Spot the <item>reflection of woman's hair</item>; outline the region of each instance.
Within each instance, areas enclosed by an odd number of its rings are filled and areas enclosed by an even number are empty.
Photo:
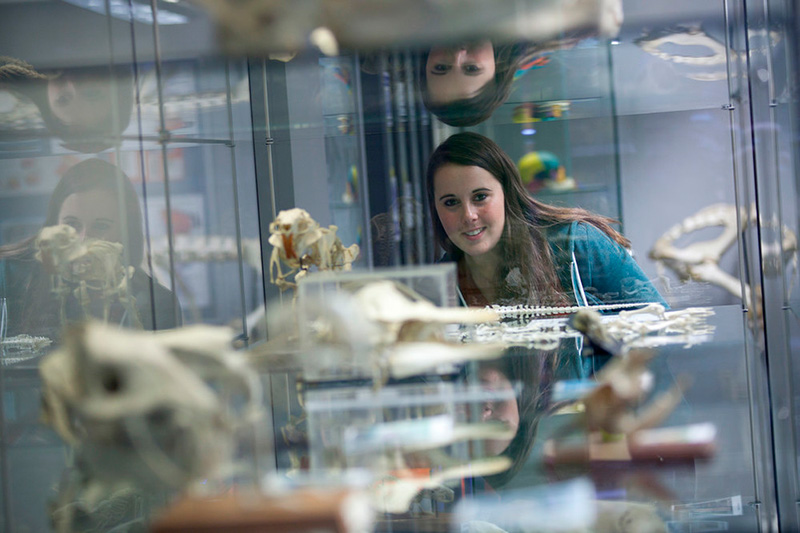
[[[552,381],[559,360],[558,351],[530,353],[526,348],[514,347],[501,359],[488,365],[500,371],[512,384],[518,387],[517,405],[519,414],[519,424],[515,435],[501,455],[507,456],[512,462],[510,468],[498,474],[488,477],[487,480],[493,488],[499,488],[508,483],[524,466],[534,444],[539,421],[545,413],[549,399]]]
[[[516,71],[537,51],[537,47],[529,43],[513,43],[494,46],[495,72],[494,79],[486,84],[475,96],[446,103],[436,103],[432,101],[427,90],[427,68],[428,53],[424,53],[420,64],[422,71],[419,76],[421,97],[426,108],[443,122],[449,125],[457,127],[466,127],[478,124],[488,119],[496,109],[508,99]]]
[[[134,100],[134,88],[130,72],[125,67],[95,67],[73,68],[64,71],[46,72],[37,70],[31,65],[18,59],[0,56],[0,87],[6,88],[31,100],[37,107],[48,132],[62,140],[66,148],[86,153],[96,153],[117,144],[113,137],[119,135],[127,126],[130,121]],[[109,108],[99,122],[82,124],[66,124],[55,115],[48,99],[48,85],[62,78],[77,80],[97,79],[109,84],[114,80],[113,91],[116,102],[116,110]]]
[[[582,39],[596,34],[592,31],[576,30],[560,36],[549,41],[539,43],[521,42],[510,44],[501,44],[493,43],[495,63],[495,75],[492,83],[488,83],[473,97],[445,103],[436,103],[432,101],[427,90],[427,65],[428,53],[423,54],[419,79],[421,97],[426,108],[446,124],[456,127],[468,127],[476,125],[490,118],[494,111],[508,100],[517,71],[536,57],[558,50],[572,48]]]
[[[434,151],[429,160],[427,171],[427,192],[433,223],[434,235],[438,244],[457,262],[463,257],[463,252],[450,241],[437,214],[434,193],[434,178],[438,169],[447,164],[480,167],[490,173],[501,183],[505,199],[505,224],[499,246],[502,259],[497,281],[500,297],[506,299],[520,300],[529,305],[561,305],[567,301],[558,278],[545,231],[549,226],[577,221],[594,225],[620,244],[627,247],[631,243],[611,227],[612,219],[591,213],[583,209],[552,206],[533,199],[524,188],[517,168],[505,152],[489,138],[470,132],[465,132],[451,136]],[[519,276],[514,276],[516,283],[513,287],[505,281],[512,269],[519,268]]]

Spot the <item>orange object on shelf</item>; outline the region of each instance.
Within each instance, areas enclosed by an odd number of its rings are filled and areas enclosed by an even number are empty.
[[[316,531],[331,533],[347,533],[369,530],[373,521],[371,509],[365,493],[348,489],[301,489],[275,495],[239,492],[212,498],[187,497],[170,506],[163,514],[155,519],[152,529],[152,533],[208,533],[212,532],[239,533],[253,533],[260,532],[281,533]]]

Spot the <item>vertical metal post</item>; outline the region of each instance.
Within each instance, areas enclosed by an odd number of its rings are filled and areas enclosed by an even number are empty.
[[[181,324],[181,314],[177,296],[174,250],[174,240],[172,219],[170,182],[167,145],[171,142],[171,136],[166,127],[166,120],[164,106],[163,82],[161,52],[158,23],[158,11],[157,0],[151,0],[151,5],[153,20],[154,57],[159,114],[159,142],[161,146],[162,160],[162,165],[164,176],[164,188],[168,250],[170,282],[173,303],[174,323]]]
[[[755,236],[752,231],[741,234],[738,249],[742,286],[743,310],[743,326],[751,335],[746,337],[745,352],[751,431],[752,457],[754,469],[754,503],[759,531],[775,531],[778,527],[778,503],[776,499],[776,470],[770,405],[772,404],[769,363],[772,351],[768,349],[764,325],[763,307],[758,289],[763,287],[763,274],[761,266],[761,231]],[[759,176],[760,149],[754,109],[759,105],[757,92],[753,88],[754,59],[750,40],[754,25],[758,25],[745,3],[723,0],[729,100],[721,107],[729,113],[733,162],[735,200],[739,227],[750,217],[751,208],[758,199],[758,180],[769,180],[769,176]]]
[[[359,201],[361,205],[362,213],[363,240],[360,253],[365,254],[365,264],[370,270],[374,265],[373,250],[371,245],[372,241],[371,215],[369,204],[369,184],[366,154],[364,120],[361,76],[357,74],[360,63],[360,57],[357,51],[354,55],[354,99],[358,128],[358,145]]]
[[[241,219],[239,201],[238,181],[235,149],[236,145],[234,131],[231,90],[230,69],[230,63],[226,59],[225,64],[226,98],[226,105],[229,139],[228,146],[230,155],[234,210],[235,229],[236,239],[239,282],[241,315],[242,319],[242,333],[245,346],[249,345],[247,318],[247,312],[245,298],[244,273],[244,264],[242,244]]]

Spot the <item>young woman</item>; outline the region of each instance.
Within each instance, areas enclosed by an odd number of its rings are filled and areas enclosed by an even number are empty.
[[[445,252],[443,260],[458,262],[459,286],[464,304],[473,306],[520,304],[546,306],[585,305],[617,303],[665,302],[628,252],[629,241],[611,227],[612,220],[581,209],[551,206],[531,198],[523,186],[517,169],[512,161],[496,143],[477,133],[460,133],[452,136],[439,146],[430,157],[427,172],[427,188],[436,239]]]
[[[64,224],[72,226],[83,240],[89,238],[122,243],[124,247],[123,262],[136,268],[130,283],[130,293],[135,299],[138,318],[145,329],[162,329],[180,326],[180,318],[176,319],[173,294],[141,270],[144,252],[144,241],[141,211],[137,194],[127,177],[115,166],[99,159],[89,159],[72,166],[57,184],[51,196],[44,227]],[[0,247],[0,298],[5,298],[8,314],[8,336],[21,334],[42,335],[57,340],[63,327],[60,318],[60,305],[53,293],[51,277],[36,258],[35,236],[19,243]],[[136,323],[130,317],[126,317],[123,305],[114,306],[109,320],[127,325]],[[83,319],[83,314],[77,302],[70,298],[67,309],[69,318]]]

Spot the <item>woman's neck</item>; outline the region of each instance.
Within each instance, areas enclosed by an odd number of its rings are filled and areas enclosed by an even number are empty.
[[[487,300],[491,302],[495,300],[498,283],[500,265],[500,261],[498,255],[493,253],[487,253],[476,257],[465,255],[464,258],[465,264],[475,284],[485,296]]]

